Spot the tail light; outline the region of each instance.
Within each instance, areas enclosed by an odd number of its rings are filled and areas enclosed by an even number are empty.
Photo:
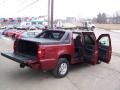
[[[39,46],[38,51],[38,58],[40,59],[45,57],[45,49],[44,48],[40,48]]]

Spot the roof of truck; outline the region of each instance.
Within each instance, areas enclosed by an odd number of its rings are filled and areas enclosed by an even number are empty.
[[[95,31],[89,30],[72,30],[72,32],[93,32]]]
[[[93,32],[95,31],[84,29],[79,29],[71,30],[67,29],[69,30],[61,29],[50,29],[48,30],[55,31],[59,31],[72,32],[78,32],[76,33],[83,32]]]

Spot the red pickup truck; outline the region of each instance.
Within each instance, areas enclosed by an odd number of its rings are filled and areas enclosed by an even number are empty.
[[[112,50],[111,43],[110,35],[108,34],[101,34],[97,40],[94,32],[90,31],[82,31],[56,30],[45,30],[35,38],[29,38],[23,39],[25,38],[15,40],[14,45],[14,52],[10,52],[6,53],[2,52],[1,55],[19,63],[20,63],[20,67],[24,67],[27,66],[34,69],[41,69],[45,71],[52,71],[55,77],[60,78],[61,78],[67,75],[68,72],[71,64],[74,64],[83,62],[88,63],[94,65],[101,62],[102,61],[106,63],[108,63],[110,62]]]

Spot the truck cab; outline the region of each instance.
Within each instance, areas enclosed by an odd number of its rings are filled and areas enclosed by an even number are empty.
[[[111,58],[112,49],[110,35],[108,34],[101,34],[97,40],[96,37],[93,31],[75,30],[46,30],[34,38],[24,38],[15,40],[14,45],[14,52],[6,53],[2,52],[1,55],[19,63],[20,63],[20,67],[24,67],[26,66],[30,67],[34,69],[41,69],[44,71],[52,71],[55,77],[60,78],[66,76],[69,70],[69,68],[71,64],[82,63],[86,63],[94,65],[102,61],[106,63],[109,63]]]
[[[98,39],[96,39],[96,37],[94,33],[94,32],[89,31],[91,32],[86,31],[88,32],[73,32],[74,43],[75,49],[75,53],[77,53],[79,57],[80,54],[80,58],[83,58],[84,62],[89,63],[94,65],[98,63],[100,62],[98,61],[102,61],[108,63],[110,62],[111,54],[112,50],[111,43],[110,35],[108,34],[104,34],[100,35]],[[79,41],[78,37],[82,37],[80,39],[80,41]],[[81,42],[78,44],[80,45],[76,45],[79,43],[77,42]],[[81,52],[82,50],[82,54]],[[77,59],[79,59],[78,57]]]

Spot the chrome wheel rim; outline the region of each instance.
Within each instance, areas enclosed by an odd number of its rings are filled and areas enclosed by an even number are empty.
[[[59,73],[62,75],[66,74],[68,67],[67,69],[67,64],[66,63],[62,63],[59,68]]]

